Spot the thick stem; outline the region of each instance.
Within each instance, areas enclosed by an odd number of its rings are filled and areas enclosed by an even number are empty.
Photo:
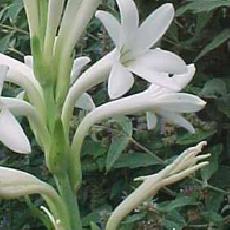
[[[64,229],[67,230],[82,230],[81,220],[80,215],[79,209],[76,196],[72,189],[71,188],[69,178],[67,173],[65,172],[61,173],[63,174],[55,175],[55,176],[60,194],[67,209],[70,226],[70,229]]]

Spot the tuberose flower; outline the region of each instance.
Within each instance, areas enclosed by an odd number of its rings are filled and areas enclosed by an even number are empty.
[[[152,13],[140,26],[139,23],[139,13],[133,0],[116,0],[120,9],[121,19],[121,23],[118,22],[116,18],[107,12],[103,11],[96,11],[96,17],[99,18],[106,28],[116,47],[114,58],[114,62],[108,81],[108,90],[110,98],[114,99],[123,95],[131,88],[134,82],[133,73],[148,81],[158,85],[171,88],[175,86],[169,84],[169,74],[183,74],[187,71],[185,62],[178,56],[169,51],[166,51],[158,48],[150,49],[164,35],[174,16],[174,10],[173,5],[169,3],[163,5]]]
[[[184,88],[185,88],[187,84],[191,81],[195,73],[195,66],[192,64],[187,67],[188,71],[186,74],[180,75],[176,75],[172,76],[169,80],[175,87],[172,89],[159,86],[155,84],[152,84],[147,90],[148,93],[154,94],[157,96],[166,95],[172,93],[176,93],[180,91]],[[175,124],[179,126],[179,127],[183,127],[189,131],[189,132],[194,133],[195,131],[191,123],[190,123],[183,117],[175,111],[176,112],[170,112],[166,110],[168,109],[163,107],[157,111],[157,114],[153,111],[149,112],[147,112],[147,125],[148,129],[154,129],[156,125],[157,121],[157,119],[156,114],[162,117],[166,122],[170,122]]]
[[[95,124],[97,122],[101,122],[101,121],[117,115],[128,115],[140,113],[145,113],[150,111],[166,118],[177,125],[185,128],[192,132],[193,128],[191,124],[183,118],[180,114],[189,113],[194,113],[200,111],[206,104],[206,102],[202,100],[197,96],[189,94],[183,93],[175,93],[169,92],[164,94],[156,92],[149,89],[141,93],[129,96],[110,102],[106,103],[101,106],[96,108],[84,118],[78,130],[80,132],[87,132],[88,128]],[[77,136],[77,134],[74,135]]]

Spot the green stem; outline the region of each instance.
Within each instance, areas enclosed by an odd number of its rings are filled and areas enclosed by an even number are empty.
[[[81,219],[78,205],[76,196],[72,189],[71,188],[69,178],[67,173],[65,172],[61,173],[63,174],[55,175],[55,176],[59,191],[64,203],[65,203],[67,209],[70,226],[70,228],[65,228],[65,230],[82,230]]]

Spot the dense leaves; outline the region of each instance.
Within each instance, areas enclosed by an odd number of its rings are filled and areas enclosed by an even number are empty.
[[[160,191],[157,197],[144,203],[125,220],[121,228],[125,230],[162,229],[229,229],[230,223],[229,195],[230,181],[230,65],[230,51],[229,47],[230,29],[230,0],[187,0],[179,1],[173,0],[174,4],[177,10],[174,22],[161,42],[161,46],[180,54],[188,63],[195,62],[197,72],[194,80],[185,91],[200,95],[207,103],[207,108],[200,113],[187,118],[194,124],[197,134],[189,134],[168,124],[164,126],[159,123],[155,130],[147,132],[145,117],[119,117],[94,127],[85,142],[82,155],[83,165],[83,185],[79,196],[85,229],[99,230],[103,228],[112,209],[139,184],[132,180],[141,175],[157,172],[186,148],[202,140],[208,140],[208,147],[205,151],[212,153],[209,166],[201,171],[200,175],[195,175],[187,180]],[[26,20],[21,0],[3,0],[0,4],[0,51],[22,60],[24,55],[29,54],[29,39]],[[46,229],[47,218],[40,210],[40,205],[45,205],[39,197],[31,197],[34,206],[23,198],[17,201],[1,201],[0,216],[0,229]],[[0,151],[1,165],[19,168],[32,173],[52,184],[53,180],[48,174],[46,169],[43,165],[43,157],[35,142],[33,142],[33,154],[29,157],[16,156],[1,146]],[[98,20],[94,19],[90,24],[86,33],[76,48],[79,54],[90,55],[93,60],[97,60],[112,48],[112,44]],[[155,8],[168,1],[136,0],[136,4],[140,7],[142,20]],[[91,92],[97,104],[101,104],[108,98],[104,84]],[[117,9],[113,0],[104,0],[101,8],[109,10],[116,15]],[[16,95],[19,90],[10,84],[3,92],[7,95]],[[140,80],[135,86],[133,92],[140,91],[147,86]],[[28,127],[27,123],[22,119],[23,126]],[[74,119],[73,126],[79,122]],[[29,127],[26,132],[30,134]]]

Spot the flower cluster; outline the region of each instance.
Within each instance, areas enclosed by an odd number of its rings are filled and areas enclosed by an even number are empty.
[[[0,172],[1,183],[4,187],[0,189],[0,196],[13,197],[35,193],[40,193],[46,196],[49,207],[55,216],[49,215],[53,221],[58,220],[66,230],[75,229],[80,226],[75,219],[80,217],[74,194],[81,183],[81,164],[80,155],[82,143],[90,128],[96,123],[117,115],[147,114],[147,120],[148,128],[155,128],[158,116],[162,117],[167,121],[184,128],[194,134],[195,128],[181,115],[185,113],[194,113],[199,111],[207,104],[197,96],[180,92],[192,79],[195,73],[195,68],[193,64],[187,65],[179,56],[168,51],[157,48],[157,43],[166,32],[174,17],[174,9],[172,4],[168,3],[157,9],[140,25],[139,13],[133,0],[116,0],[120,11],[120,21],[106,11],[96,10],[99,5],[101,0],[68,0],[66,5],[64,0],[39,1],[35,0],[23,0],[29,23],[31,42],[32,56],[26,56],[23,63],[0,53],[0,94],[1,96],[4,82],[11,82],[22,88],[22,92],[15,98],[0,96],[0,140],[3,144],[14,152],[26,154],[31,152],[29,140],[15,116],[26,116],[37,141],[44,153],[48,169],[54,175],[60,197],[56,193],[53,188],[29,174],[1,167]],[[90,60],[87,56],[74,58],[72,54],[75,46],[95,11],[95,15],[103,23],[115,45],[115,49],[87,69]],[[203,144],[201,144],[193,151],[187,151],[178,158],[175,163],[167,167],[157,176],[160,187],[179,180],[205,166],[207,162],[196,165],[199,160],[206,159],[209,155],[196,156]],[[102,82],[108,82],[108,94],[111,101],[96,107],[92,98],[86,91]],[[85,116],[75,132],[73,140],[69,139],[70,120],[75,107],[86,110]],[[125,96],[134,84],[134,75],[146,80],[147,86],[145,91],[133,95]],[[150,181],[152,187],[152,176],[144,178],[144,185]],[[148,196],[152,194],[149,186],[144,186],[148,191]],[[58,201],[58,207],[52,200]],[[14,185],[16,189],[11,192]],[[11,179],[6,181],[6,176]],[[146,198],[146,194],[141,200]]]

